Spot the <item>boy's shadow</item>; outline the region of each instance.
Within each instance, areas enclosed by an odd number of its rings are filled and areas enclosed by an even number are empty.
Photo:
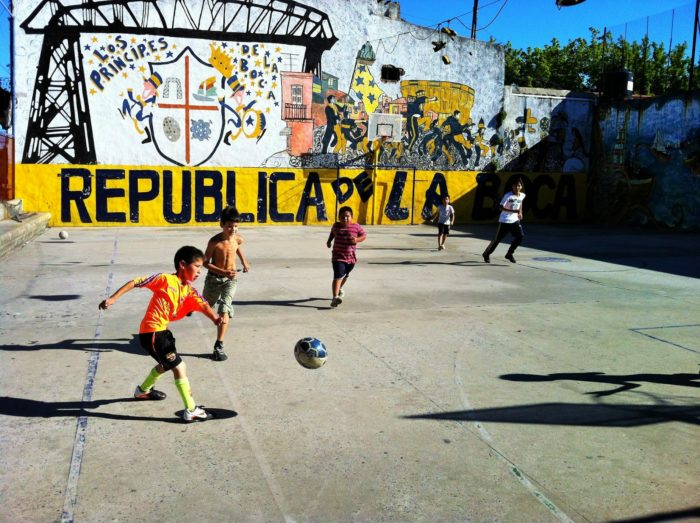
[[[681,373],[673,374],[653,374],[607,375],[601,372],[585,372],[581,373],[555,373],[546,375],[526,374],[510,374],[500,375],[501,379],[513,381],[537,382],[567,380],[611,384],[620,386],[611,390],[596,391],[585,393],[597,397],[602,397],[637,388],[641,386],[641,382],[694,387],[700,387],[700,374]]]
[[[451,262],[435,261],[421,261],[403,260],[405,261],[391,262],[365,262],[369,265],[400,265],[407,266],[424,267],[430,265],[437,265],[468,266],[473,266],[475,267],[482,266],[486,267],[500,265],[495,263],[487,264],[481,261],[473,261],[467,260]]]
[[[319,310],[324,310],[331,307],[314,306],[306,303],[316,301],[329,301],[329,298],[309,297],[309,298],[290,300],[260,300],[236,301],[235,305],[247,306],[250,305],[275,306],[302,307],[300,308],[313,308]]]
[[[114,403],[144,402],[130,397],[88,401],[52,402],[2,396],[0,400],[0,415],[24,417],[39,417],[43,418],[64,417],[79,417],[83,416],[96,417],[107,419],[135,421],[157,421],[167,423],[182,423],[182,419],[170,417],[131,416],[104,412],[97,412],[90,410]],[[236,411],[224,409],[206,409],[215,415],[215,419],[228,419],[238,416]],[[179,415],[181,411],[174,414]]]
[[[0,345],[0,350],[11,351],[27,351],[50,350],[60,349],[63,350],[77,350],[89,352],[104,352],[119,351],[131,354],[147,356],[146,352],[141,346],[137,334],[132,334],[132,338],[102,339],[68,339],[54,343],[40,344],[36,342],[30,342],[25,345],[14,344],[10,345]]]

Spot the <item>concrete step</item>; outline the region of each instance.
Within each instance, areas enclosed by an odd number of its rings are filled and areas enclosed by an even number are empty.
[[[0,220],[0,260],[23,247],[24,245],[43,233],[47,227],[51,216],[50,213],[21,213],[14,219],[4,219]]]

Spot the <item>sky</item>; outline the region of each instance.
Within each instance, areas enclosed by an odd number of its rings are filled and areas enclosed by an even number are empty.
[[[555,0],[479,0],[477,14],[477,40],[488,41],[492,36],[499,43],[511,42],[514,48],[542,47],[549,44],[554,37],[564,44],[577,37],[590,38],[589,27],[594,27],[602,33],[606,26],[615,37],[626,34],[628,40],[641,40],[647,29],[647,17],[649,17],[649,36],[652,41],[664,43],[667,50],[669,42],[674,46],[681,41],[687,41],[690,49],[692,41],[695,0],[587,0],[576,6],[557,8]],[[458,17],[450,22],[450,27],[462,36],[471,36],[473,0],[400,0],[401,16],[404,20],[419,25],[432,27],[439,22]]]
[[[665,48],[686,41],[691,49],[695,0],[587,0],[576,6],[557,9],[554,0],[479,0],[477,23],[477,39],[487,41],[492,37],[499,43],[510,41],[515,48],[542,47],[551,43],[552,38],[556,38],[563,44],[577,37],[590,38],[589,27],[596,27],[601,33],[606,26],[616,38],[625,35],[627,40],[640,40],[648,30],[651,41],[665,43]],[[451,18],[450,27],[463,36],[470,36],[474,0],[400,0],[402,19],[417,25],[432,27]],[[9,26],[7,9],[10,0],[0,0],[0,78],[9,77]],[[14,0],[16,4],[28,0]]]

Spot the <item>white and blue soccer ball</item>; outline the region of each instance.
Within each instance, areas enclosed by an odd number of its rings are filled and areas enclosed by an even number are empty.
[[[310,337],[306,337],[299,340],[294,347],[294,354],[297,361],[300,365],[308,369],[315,369],[319,368],[325,364],[327,356],[327,350],[324,344],[316,338]]]

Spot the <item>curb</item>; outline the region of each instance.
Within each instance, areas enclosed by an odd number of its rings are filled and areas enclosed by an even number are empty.
[[[4,258],[13,252],[20,249],[24,245],[43,233],[48,226],[48,223],[51,216],[49,213],[29,213],[22,216],[22,222],[16,222],[13,220],[3,220],[0,223],[0,259]]]

